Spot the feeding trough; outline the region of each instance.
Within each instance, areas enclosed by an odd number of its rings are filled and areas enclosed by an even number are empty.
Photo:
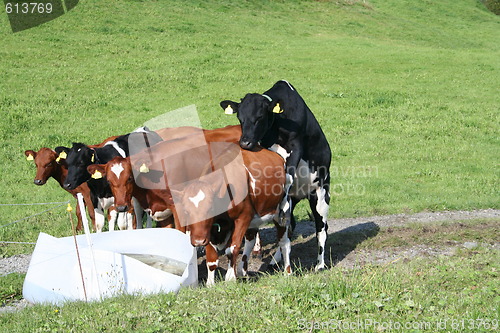
[[[40,233],[28,270],[23,287],[23,295],[29,302],[60,304],[67,301],[85,300],[92,301],[122,294],[150,294],[164,292],[177,292],[181,287],[196,286],[198,281],[197,270],[197,256],[195,248],[191,246],[189,236],[175,229],[143,229],[80,235],[76,236],[77,251],[75,244],[75,237],[56,238],[44,233]]]

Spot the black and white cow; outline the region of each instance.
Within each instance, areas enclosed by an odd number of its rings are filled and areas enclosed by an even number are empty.
[[[224,99],[220,104],[227,114],[236,113],[242,128],[242,135],[239,143],[242,148],[252,150],[257,144],[278,152],[286,159],[287,179],[284,198],[280,206],[282,223],[287,225],[289,220],[293,229],[295,225],[293,214],[294,207],[301,199],[308,198],[315,221],[318,244],[318,254],[316,270],[324,269],[324,252],[327,235],[327,219],[330,197],[329,193],[330,177],[329,169],[331,161],[331,151],[326,138],[318,122],[311,111],[297,91],[289,82],[281,80],[263,94],[252,93],[245,96],[239,103]],[[277,257],[281,256],[278,250]]]
[[[104,211],[113,205],[114,200],[112,192],[105,178],[94,179],[88,171],[87,167],[92,164],[105,164],[115,157],[120,156],[124,158],[128,156],[132,153],[136,153],[161,141],[161,137],[156,133],[150,131],[145,128],[141,128],[133,132],[108,141],[102,148],[91,148],[82,143],[73,143],[72,148],[64,147],[58,147],[55,149],[59,156],[64,156],[68,169],[68,173],[63,185],[64,189],[71,190],[86,182],[90,188],[91,196],[95,209],[95,220],[97,232],[101,232],[105,222]],[[131,227],[132,223],[132,214],[125,213],[125,221],[118,221],[120,227],[125,226]],[[118,214],[113,212],[109,222],[109,231],[114,230],[114,224]],[[116,207],[117,212],[127,212],[129,207]],[[118,177],[122,170],[117,167],[116,170],[112,170]],[[136,211],[136,217],[143,216]]]

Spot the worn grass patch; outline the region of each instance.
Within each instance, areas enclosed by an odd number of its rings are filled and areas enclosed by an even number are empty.
[[[500,220],[478,220],[454,222],[432,223],[420,223],[405,227],[382,227],[375,237],[366,237],[362,242],[358,240],[361,248],[366,249],[381,249],[393,247],[410,247],[416,245],[438,245],[440,246],[460,244],[466,242],[473,242],[491,244],[500,243]],[[333,237],[348,243],[352,243],[342,234]],[[353,233],[352,237],[364,237],[362,233]]]

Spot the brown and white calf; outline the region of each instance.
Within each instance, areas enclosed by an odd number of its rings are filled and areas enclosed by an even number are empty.
[[[142,208],[149,212],[154,210],[153,219],[157,221],[157,226],[164,227],[170,227],[174,225],[173,217],[171,212],[173,208],[173,202],[170,193],[167,189],[154,189],[156,190],[145,189],[137,185],[134,179],[134,173],[130,161],[130,157],[115,157],[106,164],[94,164],[87,167],[88,171],[96,179],[103,177],[106,178],[113,194],[115,205],[122,210],[127,210],[131,207],[134,197]]]
[[[247,274],[248,260],[255,243],[255,237],[260,226],[273,220],[277,229],[279,244],[284,262],[285,273],[291,274],[291,269],[289,257],[291,246],[288,234],[289,225],[281,226],[278,222],[278,209],[284,193],[285,177],[284,160],[277,154],[266,149],[258,148],[254,151],[243,150],[235,145],[212,160],[211,172],[197,181],[192,182],[182,190],[172,190],[177,212],[180,220],[185,220],[187,224],[186,228],[190,235],[192,246],[205,246],[208,272],[207,286],[215,283],[215,271],[218,266],[218,252],[225,248],[229,259],[229,265],[225,279],[232,280],[236,279],[237,273],[236,265],[243,238],[246,238],[242,259],[238,269],[243,275]],[[234,224],[232,232],[228,232],[225,240],[214,241],[214,236],[221,227],[221,221],[214,222],[223,207],[229,218]],[[236,154],[229,152],[236,148],[241,155],[241,159],[233,158]],[[227,225],[223,225],[222,229],[230,230]]]

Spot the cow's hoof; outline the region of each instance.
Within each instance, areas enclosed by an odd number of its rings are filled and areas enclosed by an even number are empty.
[[[315,266],[315,271],[317,272],[321,271],[326,270],[326,265],[324,264],[319,264]]]

